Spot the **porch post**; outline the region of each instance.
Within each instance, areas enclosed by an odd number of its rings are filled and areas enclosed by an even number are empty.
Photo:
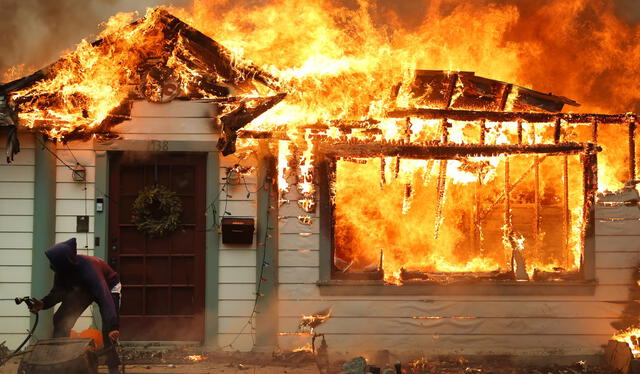
[[[278,305],[277,282],[278,271],[277,220],[277,195],[276,160],[270,151],[268,141],[261,139],[258,166],[257,216],[256,277],[255,332],[256,336],[254,351],[271,352],[277,344],[278,322]]]
[[[94,256],[107,261],[106,255],[107,251],[106,245],[108,241],[108,208],[109,204],[108,197],[109,190],[108,165],[108,155],[106,151],[96,151],[95,160],[95,196],[94,207],[100,200],[102,204],[102,211],[95,210],[94,223],[94,231],[95,235],[94,244]]]
[[[52,247],[55,243],[56,197],[56,158],[48,152],[55,152],[54,144],[36,138],[35,159],[35,173],[33,225],[31,281],[31,296],[41,298],[47,294],[51,288],[53,279],[53,273],[49,268],[49,263],[44,253],[46,249]],[[40,323],[33,336],[37,339],[51,338],[53,323],[53,309],[40,311]],[[31,315],[32,323],[35,317]],[[36,133],[35,137],[42,136]]]
[[[218,231],[214,229],[216,218],[209,207],[206,215],[205,262],[205,326],[204,343],[206,348],[212,350],[219,348],[217,333],[218,335],[219,295],[219,235]],[[208,207],[218,202],[219,186],[219,152],[207,152],[206,169],[206,203]]]

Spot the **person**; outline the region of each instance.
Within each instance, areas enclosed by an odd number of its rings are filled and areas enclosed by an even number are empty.
[[[55,272],[53,286],[49,294],[41,299],[35,299],[30,312],[36,313],[41,310],[50,308],[59,303],[62,303],[53,316],[54,338],[63,337],[69,337],[72,328],[77,320],[87,307],[94,301],[98,304],[102,321],[102,329],[106,362],[109,368],[109,374],[118,374],[120,361],[114,345],[119,340],[119,311],[121,286],[119,276],[108,264],[99,258],[77,254],[76,238],[57,244],[44,252],[49,260],[51,269]]]

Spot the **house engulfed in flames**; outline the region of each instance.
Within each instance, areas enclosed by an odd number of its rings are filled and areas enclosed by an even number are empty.
[[[525,354],[596,354],[616,330],[610,324],[621,317],[638,257],[640,232],[635,155],[636,115],[563,114],[564,105],[579,105],[572,100],[459,71],[414,70],[395,85],[384,102],[362,103],[370,112],[319,119],[312,123],[270,123],[269,112],[295,110],[287,105],[287,95],[305,98],[291,85],[250,62],[234,57],[230,51],[160,8],[132,24],[111,23],[97,42],[81,44],[76,51],[34,74],[0,86],[0,121],[9,165],[1,166],[0,285],[10,293],[43,296],[51,281],[42,251],[56,242],[76,237],[79,251],[105,258],[123,277],[122,335],[125,340],[196,341],[213,348],[251,349],[292,348],[304,345],[309,337],[297,327],[301,317],[323,309],[331,310],[314,331],[324,333],[330,349],[353,352],[386,349],[403,353]],[[177,229],[158,237],[141,232],[132,209],[142,190],[161,184],[178,196],[182,211]],[[30,319],[9,302],[0,305],[0,339],[17,344]],[[625,188],[615,194],[603,191],[626,181]],[[81,318],[78,330],[92,323],[90,316]]]

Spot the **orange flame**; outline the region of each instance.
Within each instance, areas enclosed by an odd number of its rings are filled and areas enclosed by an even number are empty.
[[[411,25],[390,7],[365,0],[344,5],[334,1],[284,0],[249,5],[225,0],[195,0],[189,9],[171,9],[177,16],[228,47],[233,70],[253,62],[280,80],[279,88],[289,94],[286,100],[254,121],[245,129],[285,132],[287,140],[280,141],[278,168],[282,202],[293,192],[299,193],[298,203],[307,212],[315,209],[314,136],[343,141],[365,140],[406,142],[444,141],[440,121],[412,119],[408,121],[386,118],[387,111],[395,107],[438,106],[433,103],[423,103],[410,92],[418,68],[473,71],[482,76],[572,96],[585,104],[580,111],[631,111],[640,96],[639,47],[633,41],[640,29],[617,18],[612,4],[597,0],[557,0],[516,5],[505,3],[433,1],[418,2],[420,18],[411,17]],[[520,251],[527,258],[526,271],[580,268],[583,224],[581,182],[577,157],[501,156],[446,160],[407,160],[385,156],[337,160],[335,190],[336,254],[350,270],[383,271],[388,281],[397,281],[403,268],[435,272],[485,272],[509,269],[512,251]],[[94,134],[140,83],[138,68],[163,55],[182,95],[216,98],[196,85],[204,79],[201,66],[189,52],[186,39],[179,35],[170,51],[158,22],[161,13],[150,10],[145,18],[132,24],[133,15],[121,14],[111,18],[97,43],[81,42],[76,49],[45,70],[46,78],[27,88],[11,93],[11,99],[18,104],[20,122],[26,127],[43,131],[53,138],[64,139],[79,133]],[[619,145],[620,126],[602,125],[599,129],[599,143],[605,148],[599,159],[599,189],[619,189],[627,176],[628,149]],[[513,144],[517,135],[517,123],[486,122],[486,144]],[[459,144],[477,143],[477,123],[451,121],[447,142]],[[550,143],[553,124],[523,124],[523,143]],[[536,198],[543,201],[542,222],[528,226],[517,220]],[[590,141],[589,126],[578,124],[565,127],[563,140]],[[273,88],[248,84],[232,94],[248,97],[272,93]],[[559,233],[552,217],[559,215],[561,202],[569,225],[568,233]],[[518,87],[504,102],[504,110],[517,110]],[[452,104],[461,101],[464,84],[460,79],[452,89]],[[512,194],[514,205],[501,211],[507,192]],[[565,197],[557,182],[562,179],[571,186]],[[504,192],[499,184],[509,179],[513,190]],[[540,178],[539,188],[530,187],[535,174]],[[572,172],[564,175],[564,162]],[[558,244],[558,237],[565,237],[567,242]],[[470,222],[481,216],[483,223]]]
[[[207,357],[203,355],[189,355],[185,357],[188,361],[194,362],[198,362],[207,359]]]

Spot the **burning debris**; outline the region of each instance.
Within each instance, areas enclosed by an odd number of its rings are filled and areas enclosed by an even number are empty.
[[[313,333],[316,328],[327,321],[331,317],[332,311],[332,307],[329,308],[314,314],[302,316],[302,317],[298,325],[298,331],[307,331]]]
[[[195,354],[191,355],[189,355],[185,357],[185,359],[191,362],[199,362],[207,359],[207,356]]]

